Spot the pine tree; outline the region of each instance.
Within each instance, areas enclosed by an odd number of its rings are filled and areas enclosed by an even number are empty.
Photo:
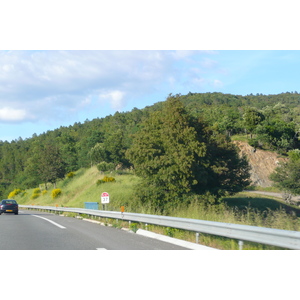
[[[170,204],[174,205],[183,199],[183,196],[192,193],[204,194],[212,191],[217,197],[227,192],[232,193],[238,191],[248,184],[249,170],[246,160],[239,158],[236,149],[225,139],[223,144],[211,137],[211,133],[203,122],[194,118],[188,114],[178,96],[171,96],[165,102],[162,109],[151,114],[142,124],[141,128],[134,136],[132,147],[125,153],[134,166],[137,175],[144,179],[138,191],[141,200],[145,202],[151,200],[152,204],[161,209]]]
[[[49,182],[54,184],[55,185],[57,180],[63,178],[66,172],[65,165],[65,164],[61,156],[60,151],[58,147],[50,143],[47,143],[44,148],[42,152],[40,152],[40,157],[39,161],[38,172],[40,176],[41,181],[45,183]]]

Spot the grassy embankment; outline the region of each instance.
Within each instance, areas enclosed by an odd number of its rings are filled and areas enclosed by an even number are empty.
[[[137,177],[129,173],[125,175],[108,175],[116,177],[116,182],[110,182],[104,183],[98,186],[96,184],[97,180],[101,179],[105,176],[99,172],[96,167],[94,167],[87,169],[81,169],[75,173],[74,178],[66,178],[58,182],[57,183],[56,188],[61,190],[61,195],[53,200],[51,192],[54,188],[53,186],[48,186],[47,192],[42,192],[45,190],[44,185],[40,185],[41,193],[37,198],[33,199],[34,189],[25,190],[25,193],[21,193],[14,198],[21,204],[28,205],[44,205],[70,207],[75,207],[84,208],[84,202],[97,202],[101,203],[100,195],[104,192],[108,192],[110,195],[110,204],[106,205],[108,210],[119,210],[122,205],[126,206],[130,209],[133,209],[133,204],[131,200],[134,192],[134,186],[139,180]]]
[[[34,188],[19,194],[14,198],[21,204],[28,205],[55,206],[55,205],[67,207],[84,207],[84,202],[99,202],[99,208],[102,209],[100,198],[102,192],[108,192],[110,195],[110,202],[105,209],[119,211],[121,206],[125,205],[125,211],[141,213],[153,213],[150,207],[141,207],[134,197],[136,184],[139,182],[139,178],[129,172],[123,175],[111,174],[108,176],[114,176],[117,181],[104,183],[96,185],[97,180],[103,178],[105,174],[100,174],[96,167],[86,169],[82,169],[76,172],[73,178],[67,178],[57,183],[57,188],[61,189],[62,193],[59,197],[52,199],[51,194],[53,187],[49,187],[47,191],[43,195],[43,190],[38,198],[32,199]],[[300,209],[296,207],[286,205],[281,201],[277,199],[243,192],[231,197],[223,199],[223,204],[215,206],[206,206],[196,201],[188,205],[183,205],[169,212],[170,216],[207,220],[229,223],[243,224],[291,230],[300,230]],[[200,234],[200,243],[213,247],[224,249],[238,249],[238,241],[209,235]],[[176,229],[166,228],[160,228],[156,226],[148,226],[148,229],[174,237],[188,240],[194,242],[196,234]],[[244,249],[277,249],[274,247],[267,247],[250,243],[245,243]],[[144,228],[142,224],[137,226]]]

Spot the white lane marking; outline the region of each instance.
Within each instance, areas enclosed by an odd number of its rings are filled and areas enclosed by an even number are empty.
[[[40,218],[45,220],[62,229],[63,229],[67,228],[53,221],[43,217],[35,215],[32,215],[32,216]]]
[[[105,248],[96,248],[96,250],[108,250]]]

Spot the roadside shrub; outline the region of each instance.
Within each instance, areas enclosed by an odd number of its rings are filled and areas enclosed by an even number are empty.
[[[17,189],[13,190],[13,191],[9,193],[8,198],[11,199],[15,197],[17,195],[22,192],[21,189]]]
[[[105,177],[102,179],[100,179],[96,182],[97,186],[104,183],[109,182],[114,182],[116,181],[114,177],[103,176]]]
[[[33,190],[33,194],[40,194],[41,192],[40,188],[36,188]]]
[[[116,181],[114,177],[112,177],[104,176],[103,181],[106,182],[115,182]]]
[[[104,161],[102,162],[97,165],[97,169],[101,172],[113,171],[115,168],[115,167],[114,163],[109,163]]]
[[[70,179],[74,177],[75,176],[75,172],[69,172],[66,176],[67,179]]]
[[[45,195],[47,192],[47,190],[43,190],[42,193],[42,195]]]
[[[175,233],[175,228],[167,227],[165,229],[165,234],[170,237],[174,237]]]
[[[54,199],[61,195],[62,192],[61,189],[56,189],[52,190],[51,196],[52,194],[52,199]]]
[[[33,191],[33,193],[31,197],[29,198],[32,200],[37,198],[41,195],[41,191],[40,188],[35,188]]]
[[[98,181],[97,179],[96,185],[98,186],[103,183],[105,182],[101,179],[99,179]]]
[[[38,193],[33,193],[31,197],[29,198],[32,200],[37,198],[41,195]]]
[[[137,232],[138,228],[138,224],[136,223],[131,223],[129,227],[129,229],[135,233]]]

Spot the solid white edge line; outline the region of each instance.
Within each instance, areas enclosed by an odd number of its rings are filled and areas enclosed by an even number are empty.
[[[62,229],[63,229],[67,228],[53,221],[43,217],[36,215],[32,215],[32,216],[40,218],[45,220]]]
[[[220,250],[215,248],[214,248],[186,241],[170,237],[162,235],[149,231],[141,229],[138,229],[136,233],[147,237],[157,239],[166,242],[174,244],[180,246],[190,249],[195,250]]]

